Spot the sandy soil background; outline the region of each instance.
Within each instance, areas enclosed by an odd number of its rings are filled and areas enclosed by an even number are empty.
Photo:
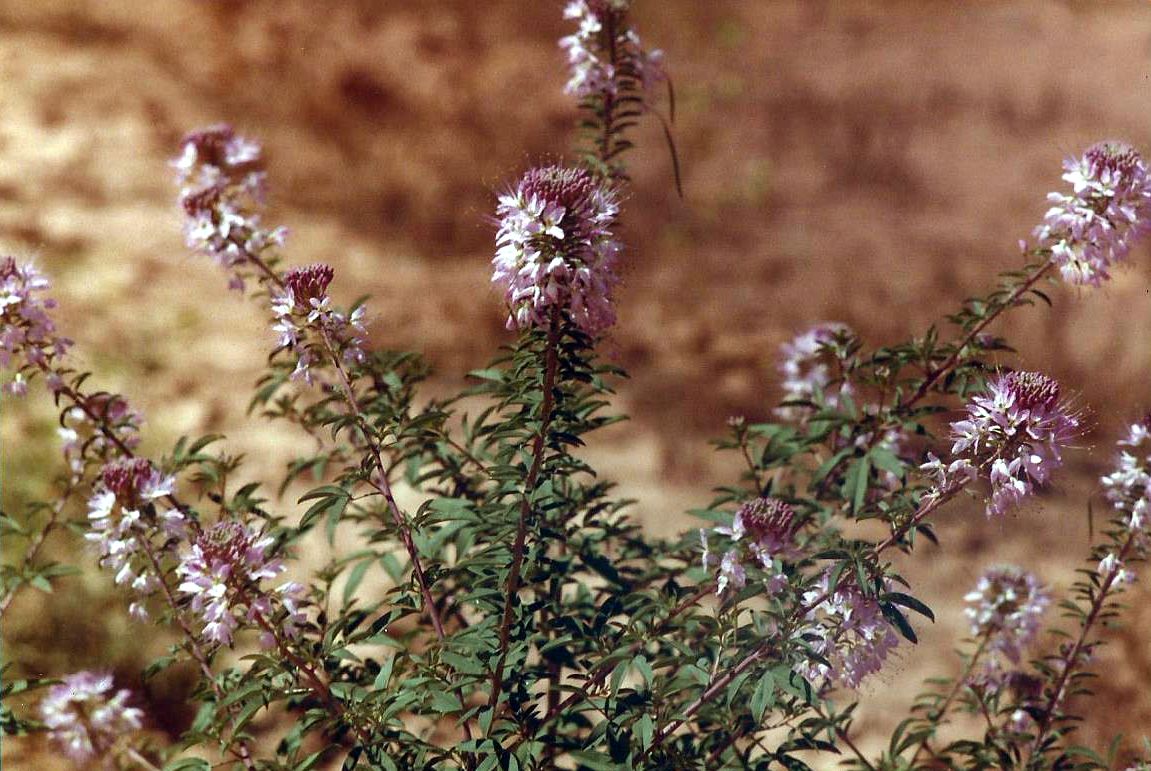
[[[168,162],[183,131],[223,119],[267,143],[275,220],[291,227],[290,262],[330,261],[342,297],[371,293],[373,344],[424,350],[439,370],[437,385],[452,386],[506,339],[497,295],[488,287],[493,193],[532,162],[564,155],[575,118],[555,40],[566,32],[558,0],[331,0],[322,7],[308,0],[0,0],[0,251],[35,255],[55,279],[65,326],[100,385],[125,392],[149,417],[146,448],[159,452],[180,434],[219,431],[251,458],[253,475],[274,475],[299,437],[258,428],[230,394],[251,384],[271,340],[262,311],[228,292],[214,267],[184,255]],[[656,124],[640,130],[626,209],[627,268],[610,354],[634,375],[621,389],[620,406],[636,418],[590,454],[639,501],[634,513],[658,533],[692,525],[680,515],[735,472],[705,444],[730,414],[764,417],[778,393],[774,363],[778,345],[810,322],[844,320],[877,346],[919,331],[1020,260],[1015,242],[1039,221],[1046,191],[1059,187],[1060,159],[1100,138],[1122,138],[1151,150],[1151,8],[1144,2],[769,2],[765,0],[635,0],[643,39],[665,50],[679,95],[677,130],[687,198],[678,200]],[[1084,510],[1120,425],[1151,406],[1151,258],[1143,249],[1111,284],[1099,291],[1055,290],[1056,307],[1015,314],[1000,327],[1025,353],[1007,363],[1045,368],[1079,394],[1095,425],[1058,486],[1040,503],[1005,521],[985,522],[976,505],[954,507],[940,521],[944,546],[908,564],[940,619],[891,671],[864,687],[860,745],[877,751],[924,677],[956,668],[948,643],[962,633],[960,597],[988,562],[1015,560],[1065,588],[1089,543]],[[53,674],[97,664],[128,672],[165,641],[144,639],[119,616],[120,601],[95,576],[69,582],[53,602],[25,594],[4,626],[7,654]],[[1132,626],[1103,655],[1109,675],[1082,735],[1098,745],[1120,730],[1133,738],[1151,728],[1151,624],[1145,589],[1134,592]],[[56,458],[51,411],[40,393],[24,403],[4,405],[5,504],[42,491]],[[6,741],[4,763],[11,768],[52,768],[34,747]],[[177,730],[187,716],[155,693],[156,730]]]

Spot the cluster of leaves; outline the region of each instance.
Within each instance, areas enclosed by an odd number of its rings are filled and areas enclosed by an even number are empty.
[[[1077,627],[1070,660],[1060,651],[1034,663],[1035,679],[1049,706],[1009,690],[990,692],[960,678],[923,697],[879,760],[868,760],[850,740],[856,703],[839,704],[827,683],[802,676],[803,664],[829,662],[816,651],[809,615],[822,598],[818,586],[853,589],[908,641],[915,643],[914,617],[934,618],[886,556],[892,548],[911,553],[920,537],[938,541],[928,517],[948,499],[917,468],[927,449],[938,448],[939,413],[955,409],[986,380],[992,355],[1011,349],[985,331],[1003,312],[1047,297],[1035,287],[1050,273],[1047,253],[1020,269],[1003,275],[1000,287],[947,318],[948,340],[936,327],[908,343],[870,350],[847,332],[825,347],[836,368],[830,387],[848,386],[834,402],[791,400],[802,419],[755,423],[735,419],[717,448],[741,455],[747,470],[694,514],[707,524],[729,525],[739,504],[766,495],[791,504],[798,557],[780,566],[787,588],[767,594],[768,571],[749,562],[746,583],[713,600],[716,584],[694,532],[669,541],[650,537],[625,515],[627,505],[580,453],[592,433],[622,420],[609,409],[613,385],[625,373],[598,360],[591,340],[561,311],[545,327],[526,330],[457,396],[423,401],[418,390],[430,370],[415,353],[376,352],[353,364],[330,361],[320,388],[302,390],[293,382],[290,350],[275,351],[249,405],[253,412],[297,426],[315,447],[291,461],[274,497],[255,482],[231,489],[244,459],[215,449],[219,436],[180,441],[159,466],[180,478],[186,497],[177,504],[193,523],[238,519],[274,536],[274,552],[288,559],[325,541],[335,556],[309,580],[310,620],[298,638],[277,637],[262,651],[243,635],[235,652],[207,646],[188,622],[187,602],[172,600],[160,615],[184,634],[144,675],[147,679],[181,661],[196,663],[204,675],[191,697],[202,706],[177,747],[154,751],[173,769],[209,769],[209,761],[180,754],[184,748],[214,748],[223,762],[247,769],[430,769],[807,768],[811,754],[851,752],[859,768],[1104,768],[1111,760],[1065,744],[1073,719],[1066,700],[1085,689],[1079,654],[1098,644],[1089,631],[1117,611],[1091,570],[1065,605]],[[584,162],[595,173],[622,181],[628,129],[649,109],[638,73],[621,66],[615,89],[584,100]],[[4,604],[24,584],[47,590],[69,568],[36,558],[37,545],[64,515],[64,504],[32,506],[33,519],[0,518],[2,534],[31,538],[30,554],[3,569]],[[980,737],[929,747],[952,708],[988,716],[989,729]],[[12,698],[51,681],[7,680],[0,726],[11,735],[38,729],[36,721],[9,709]],[[1024,708],[1041,728],[1027,743],[998,729],[996,720]],[[626,30],[626,7],[613,3],[604,29],[609,50]],[[264,297],[276,275],[271,259],[255,275]],[[286,492],[309,485],[293,512],[278,502]],[[392,491],[402,483],[416,502],[405,512]],[[71,404],[83,404],[83,377],[69,385]],[[91,488],[68,483],[58,500],[65,502]]]

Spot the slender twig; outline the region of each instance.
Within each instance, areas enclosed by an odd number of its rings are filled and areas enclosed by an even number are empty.
[[[913,405],[925,396],[935,382],[957,364],[964,349],[1003,312],[1012,307],[1046,275],[1053,269],[1054,263],[1046,261],[1022,284],[1017,287],[1006,300],[1001,303],[990,313],[969,331],[942,365],[933,369],[927,373],[923,382],[910,398],[902,402],[896,409],[901,412]]]
[[[847,732],[838,723],[831,726],[836,737],[846,745],[856,756],[859,761],[870,771],[876,771],[875,767],[867,758],[850,737]],[[830,721],[830,719],[819,706],[819,704],[811,704],[812,708],[819,717],[826,721]]]
[[[1114,585],[1124,560],[1135,544],[1139,533],[1133,527],[1118,554],[1115,564],[1101,582],[1089,611],[1082,621],[1080,633],[1074,644],[1063,658],[1063,669],[1042,710],[1031,746],[1027,767],[1033,767],[1037,759],[1042,758],[1042,745],[1056,719],[1056,714],[1062,700],[1073,672],[1081,662],[1083,650],[1088,645],[1087,638],[1092,628],[1104,609],[1109,592]]]
[[[388,476],[388,465],[384,462],[378,442],[374,441],[372,428],[363,414],[349,377],[326,330],[321,329],[321,339],[339,377],[345,400],[364,436],[379,472],[378,479],[369,477],[369,483],[383,495],[392,519],[411,561],[413,572],[423,596],[425,609],[432,623],[438,638],[442,641],[447,637],[435,602],[406,518],[401,511],[395,499]]]
[[[958,677],[944,700],[930,711],[927,718],[931,725],[931,734],[924,737],[917,747],[910,761],[912,768],[923,751],[928,751],[934,757],[935,753],[929,746],[930,740],[939,726],[940,721],[944,718],[951,704],[969,681],[972,673],[978,661],[986,650],[991,638],[992,630],[988,629],[981,637],[979,644],[960,676]]]
[[[322,342],[340,379],[346,403],[354,415],[378,470],[378,480],[369,475],[369,482],[385,499],[390,515],[411,562],[413,573],[423,598],[425,610],[441,643],[447,638],[439,608],[434,598],[407,520],[401,511],[395,499],[388,475],[388,468],[383,459],[379,445],[375,440],[371,426],[363,414],[350,379],[326,330],[321,329],[320,334]],[[463,719],[462,725],[466,740],[472,740],[472,733],[469,721]],[[466,706],[466,699],[462,691],[456,690],[461,709]]]
[[[25,568],[30,568],[35,561],[48,536],[56,527],[67,503],[75,489],[73,479],[69,478],[64,490],[59,494],[51,508],[51,513],[48,520],[43,527],[39,529],[30,542],[22,561]],[[9,588],[0,600],[0,618],[5,613],[21,587],[27,584],[19,583]]]
[[[123,754],[140,766],[148,771],[161,771],[159,767],[152,763],[138,751],[131,747],[128,747],[123,750]]]
[[[499,703],[508,651],[515,604],[520,586],[521,570],[525,552],[528,523],[531,513],[531,497],[535,490],[542,466],[546,442],[553,414],[558,363],[558,350],[560,327],[559,306],[554,306],[549,325],[545,346],[545,362],[542,386],[543,392],[539,426],[532,444],[532,460],[523,488],[516,534],[512,550],[512,556],[499,635],[500,639],[499,654],[492,676],[488,707],[494,710]]]

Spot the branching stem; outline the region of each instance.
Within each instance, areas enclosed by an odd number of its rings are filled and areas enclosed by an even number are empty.
[[[1107,598],[1116,581],[1123,562],[1135,544],[1139,534],[1135,528],[1131,528],[1126,539],[1117,556],[1116,562],[1102,580],[1087,615],[1082,619],[1080,632],[1074,644],[1062,658],[1062,670],[1041,711],[1042,716],[1039,720],[1032,743],[1027,768],[1036,768],[1036,761],[1042,759],[1043,743],[1056,720],[1057,712],[1063,699],[1072,674],[1082,662],[1084,650],[1088,646],[1087,639],[1091,630],[1105,607]]]

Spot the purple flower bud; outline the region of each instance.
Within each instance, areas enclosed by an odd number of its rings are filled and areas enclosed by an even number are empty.
[[[792,540],[796,526],[795,513],[791,505],[777,498],[771,497],[759,497],[746,502],[741,506],[736,515],[749,535],[756,541],[769,541],[780,544],[788,543]]]
[[[314,307],[312,302],[321,303],[326,296],[327,289],[334,276],[334,269],[326,264],[318,263],[304,267],[293,268],[286,273],[283,280],[286,288],[291,292],[296,307],[301,310],[309,311]]]
[[[1017,404],[1022,408],[1030,410],[1037,408],[1048,410],[1052,409],[1060,397],[1060,386],[1057,381],[1041,373],[1024,371],[1012,371],[1003,376],[1003,384],[1012,394]]]
[[[135,507],[145,496],[145,491],[152,492],[158,484],[159,474],[145,458],[133,458],[107,464],[102,470],[100,479],[106,489],[112,492],[120,503],[128,507]]]

